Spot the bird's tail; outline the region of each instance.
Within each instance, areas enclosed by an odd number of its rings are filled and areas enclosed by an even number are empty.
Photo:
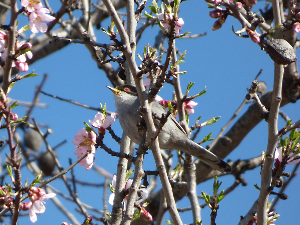
[[[231,166],[225,162],[220,158],[211,152],[194,142],[190,140],[188,141],[190,142],[186,143],[186,144],[184,152],[186,152],[196,157],[202,161],[206,164],[217,170],[218,170],[221,172],[231,172]]]

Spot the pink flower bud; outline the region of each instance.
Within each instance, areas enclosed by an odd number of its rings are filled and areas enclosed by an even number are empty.
[[[258,43],[260,43],[260,35],[255,31],[253,31],[248,28],[247,27],[246,31],[249,36],[253,42]]]
[[[298,22],[297,21],[294,25],[294,31],[297,33],[299,33],[300,29],[300,23]]]
[[[141,207],[140,210],[141,216],[146,220],[150,222],[153,222],[153,218],[151,214],[147,211],[146,210],[145,208]]]
[[[32,205],[32,204],[31,200],[30,202],[20,203],[20,205],[19,205],[21,210],[24,211],[26,211],[30,209]]]
[[[46,196],[46,193],[44,189],[42,189],[38,188],[37,196],[38,195],[40,197],[44,196],[45,194]]]
[[[6,40],[7,38],[7,36],[5,32],[1,31],[0,32],[0,40]]]
[[[188,101],[184,102],[184,107],[188,114],[192,114],[194,113],[194,109],[193,109],[197,104],[198,106],[198,103],[193,101]]]
[[[22,51],[27,49],[31,49],[32,48],[32,44],[29,42],[28,42],[24,44],[19,48],[19,51]]]
[[[242,9],[243,8],[243,4],[241,2],[237,2],[236,5],[237,10],[238,9]]]
[[[34,193],[38,193],[38,188],[36,187],[31,187],[29,191],[29,192]]]
[[[19,72],[27,72],[29,69],[29,67],[27,63],[25,62],[16,61],[15,63],[17,68]]]
[[[18,120],[18,115],[15,113],[10,112],[10,116],[11,120],[15,121]]]
[[[9,195],[7,195],[7,197],[6,195],[4,199],[5,203],[5,204],[9,204],[9,203],[13,202],[13,198]]]
[[[214,3],[216,5],[220,5],[222,2],[222,0],[214,0],[210,3]]]

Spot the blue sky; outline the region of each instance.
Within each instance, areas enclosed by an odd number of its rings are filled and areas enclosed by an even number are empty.
[[[189,117],[192,125],[201,114],[202,123],[212,117],[221,116],[220,120],[216,124],[203,128],[198,136],[198,141],[211,132],[214,138],[230,118],[243,100],[252,81],[260,69],[264,69],[259,79],[267,83],[267,91],[273,88],[273,70],[274,64],[267,54],[249,39],[239,38],[231,30],[233,25],[235,30],[241,29],[241,25],[234,19],[229,16],[221,29],[214,32],[211,30],[214,20],[208,16],[209,10],[205,1],[190,0],[182,3],[179,15],[185,22],[181,32],[189,31],[193,34],[207,32],[206,36],[195,39],[188,39],[176,40],[176,46],[182,52],[187,50],[186,62],[180,65],[180,70],[186,70],[187,74],[180,76],[183,90],[190,81],[195,82],[190,94],[195,94],[206,87],[208,93],[196,99],[199,105],[195,107],[195,113]],[[37,62],[30,66],[30,71],[34,69],[40,76],[19,81],[10,93],[11,98],[29,102],[33,99],[34,89],[41,82],[43,74],[47,73],[48,77],[43,91],[68,99],[96,107],[101,103],[106,104],[109,111],[115,111],[113,95],[106,87],[109,83],[105,76],[104,72],[98,69],[96,63],[91,59],[90,54],[84,46],[77,44],[71,44],[65,48]],[[32,115],[38,123],[48,124],[53,131],[47,140],[53,146],[67,139],[67,143],[57,150],[61,164],[66,168],[70,157],[74,163],[76,157],[73,153],[75,148],[71,141],[76,133],[84,126],[83,122],[94,118],[96,112],[89,110],[45,96],[40,95],[40,102],[49,104],[47,108],[35,108]],[[259,193],[253,185],[260,184],[260,168],[244,173],[244,177],[248,183],[247,187],[239,186],[221,202],[217,218],[217,224],[237,224],[241,216],[245,215],[252,205]],[[267,123],[263,120],[227,158],[231,160],[246,159],[258,156],[267,148]],[[297,218],[296,211],[299,200],[298,189],[300,182],[297,177],[287,189],[288,200],[279,202],[276,212],[281,215],[275,224],[294,224]],[[78,185],[78,195],[82,202],[103,210],[103,188],[88,188]],[[36,224],[59,224],[64,221],[68,221],[62,213],[54,207],[52,201],[47,201],[46,212],[38,217]],[[98,149],[95,163],[112,174],[116,173],[118,159],[110,156],[102,150]],[[92,170],[86,171],[78,165],[74,170],[77,178],[88,182],[103,183],[104,179]],[[159,28],[155,26],[146,30],[137,48],[137,52],[142,56],[144,46],[148,43],[152,45]],[[286,113],[295,121],[299,120],[299,102],[281,108]],[[212,179],[198,186],[198,195],[201,191],[212,193]],[[59,198],[81,223],[83,219],[74,209],[76,205]],[[223,183],[221,188],[226,190],[234,181],[234,176],[230,176],[219,178]],[[145,170],[154,170],[155,166],[150,153],[145,157]],[[119,147],[107,134],[103,142],[117,152]],[[170,88],[167,84],[159,94],[165,99],[171,99]],[[97,42],[104,43],[109,41],[102,31],[96,30]],[[66,194],[66,189],[60,179],[52,183],[54,187]],[[209,211],[206,207],[202,212],[203,224],[208,224],[210,220]],[[182,213],[183,223],[191,223],[191,212]],[[117,120],[112,127],[117,135],[121,136],[122,131]],[[178,202],[178,207],[185,207],[190,206],[186,197]],[[23,183],[27,177],[31,181],[34,177],[24,170],[22,177]],[[20,116],[25,114],[25,107],[20,106],[15,109]],[[30,224],[29,217],[20,218],[20,224]],[[259,2],[255,9],[264,8],[263,2]],[[101,25],[106,28],[110,21],[106,20]],[[279,129],[286,123],[280,118]],[[247,110],[247,104],[242,110],[240,115]],[[5,149],[2,153],[2,163],[4,158]],[[291,170],[291,166],[287,166],[287,171]],[[166,214],[165,219],[171,218]],[[59,7],[55,4],[54,9]]]

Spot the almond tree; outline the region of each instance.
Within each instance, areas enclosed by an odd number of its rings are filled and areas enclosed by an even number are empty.
[[[277,203],[281,200],[288,206],[286,187],[294,182],[299,164],[299,118],[292,118],[280,111],[280,107],[290,105],[293,111],[299,111],[299,79],[296,52],[298,45],[297,34],[300,30],[300,10],[298,1],[273,1],[258,5],[257,0],[206,0],[207,7],[194,17],[205,15],[207,20],[199,22],[199,26],[209,24],[217,37],[220,30],[228,30],[233,38],[226,42],[243,39],[250,47],[262,50],[258,54],[267,54],[273,67],[272,83],[265,83],[258,78],[263,72],[246,76],[247,68],[238,76],[253,77],[253,81],[248,86],[247,93],[241,95],[242,105],[224,110],[235,113],[225,125],[220,124],[219,112],[207,119],[197,117],[212,105],[203,106],[198,101],[207,96],[205,87],[188,81],[196,80],[207,65],[201,63],[201,57],[206,57],[205,52],[196,52],[199,57],[189,64],[188,52],[178,42],[200,47],[205,35],[183,31],[190,21],[181,16],[190,9],[199,5],[198,1],[131,1],[105,0],[96,2],[84,0],[63,0],[59,3],[35,0],[0,0],[0,76],[2,84],[0,95],[2,141],[2,180],[0,194],[2,208],[1,215],[6,223],[16,224],[20,221],[28,221],[47,224],[40,214],[53,215],[57,207],[65,216],[59,221],[63,224],[132,224],[145,224],[182,223],[206,224],[201,208],[209,208],[210,224],[227,224],[220,215],[220,211],[233,208],[237,187],[248,183],[241,174],[252,173],[258,183],[250,188],[254,197],[247,212],[240,215],[232,209],[229,213],[240,224],[271,224],[286,212],[276,212]],[[222,159],[227,159],[232,171],[225,173],[219,172],[187,153],[161,149],[157,138],[168,118],[174,116],[188,136]],[[141,109],[140,123],[135,124],[146,139],[140,143],[134,143],[120,128],[112,99],[113,95],[105,86],[117,87],[125,84],[134,86],[140,99]],[[229,160],[233,152],[238,152],[243,139],[249,135],[255,142],[262,133],[249,134],[260,122],[265,123],[268,128],[264,147],[250,153],[251,159]],[[61,79],[55,80],[57,87],[46,88],[52,71],[35,70],[39,65],[73,71],[72,74],[65,73],[71,87],[63,87],[83,97],[86,102],[64,96],[57,96]],[[65,57],[50,59],[69,48],[76,49],[77,45],[84,46],[89,52],[90,57],[82,59],[82,64],[75,65]],[[36,75],[43,78],[34,91],[33,102],[23,102],[21,97],[30,93],[20,93],[22,82],[36,83]],[[231,52],[222,52],[218,42],[210,46],[216,57],[210,59],[218,68],[218,60],[232,57]],[[52,115],[49,108],[43,109],[43,113],[33,113],[46,105],[38,100],[43,99],[56,105],[58,114]],[[151,105],[155,100],[167,110],[164,115],[151,115]],[[92,68],[85,68],[86,61],[97,65],[100,79],[99,84],[93,77]],[[62,121],[59,128],[64,130],[66,137],[57,137],[51,125],[58,121]],[[235,93],[234,78],[228,76],[228,83],[224,84],[229,92]],[[234,73],[237,64],[249,65],[242,59],[232,62],[230,73]],[[82,88],[78,90],[72,86],[72,79],[82,79]],[[199,71],[199,75],[183,70],[185,63]],[[211,180],[212,190],[202,190],[202,182]],[[204,74],[216,79],[227,74],[220,67],[220,74]],[[185,209],[179,208],[177,202],[182,199],[189,199]],[[83,192],[93,199],[93,206],[84,203],[88,200],[79,193]],[[77,130],[73,130],[72,124],[79,124],[88,120]],[[10,93],[18,93],[21,99],[13,100]],[[222,129],[218,134],[206,132],[211,129]],[[45,206],[46,199],[51,199],[55,205]],[[89,103],[91,99],[101,105],[96,108]],[[190,211],[192,216],[186,219],[184,211]],[[260,174],[249,171],[259,167]],[[61,101],[66,105],[60,108],[56,104]],[[52,136],[61,142],[53,144]],[[273,85],[272,90],[266,91],[267,85]],[[47,115],[46,119],[40,119],[40,114]],[[99,184],[97,179],[105,180],[104,184]],[[160,122],[154,126],[153,119]],[[230,174],[235,178],[229,182]],[[79,50],[76,57],[82,57]],[[85,73],[79,73],[82,66]],[[101,94],[95,94],[101,88]],[[290,211],[297,212],[291,206]],[[227,179],[227,184],[220,184]],[[89,86],[84,85],[88,80]]]

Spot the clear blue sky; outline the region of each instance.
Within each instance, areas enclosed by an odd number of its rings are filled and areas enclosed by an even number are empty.
[[[181,76],[181,82],[184,90],[190,81],[196,82],[190,93],[195,94],[207,87],[207,93],[197,99],[199,104],[195,109],[195,114],[189,118],[192,125],[201,114],[203,122],[212,117],[222,116],[218,123],[202,129],[196,140],[200,140],[211,131],[214,138],[233,114],[243,100],[252,81],[260,69],[264,69],[259,80],[267,82],[268,90],[272,89],[273,63],[267,54],[249,39],[238,38],[231,30],[232,25],[236,31],[241,29],[241,25],[230,16],[220,30],[213,32],[211,28],[215,20],[209,17],[209,10],[205,1],[190,0],[182,3],[179,15],[185,22],[181,33],[189,31],[193,34],[207,32],[206,36],[191,40],[176,40],[176,46],[182,52],[187,50],[186,62],[180,65],[182,70],[187,70],[186,75]],[[23,101],[32,101],[34,93],[34,87],[39,85],[45,73],[49,75],[43,90],[52,94],[92,106],[98,107],[99,103],[106,104],[109,111],[115,111],[113,95],[105,86],[110,84],[103,71],[99,70],[85,47],[81,45],[70,44],[69,46],[30,66],[30,71],[34,69],[39,76],[34,78],[22,80],[16,84],[9,97]],[[35,108],[32,115],[38,123],[48,124],[53,131],[48,140],[52,147],[66,139],[67,143],[57,150],[61,164],[67,168],[69,158],[75,161],[76,157],[73,153],[75,148],[72,142],[74,136],[83,126],[83,122],[94,118],[96,112],[40,95],[40,102],[49,104],[47,109]],[[260,192],[253,187],[254,183],[260,185],[260,168],[244,173],[248,186],[244,187],[240,186],[221,202],[217,218],[217,224],[237,224],[241,216],[245,215],[252,205]],[[267,123],[262,121],[227,158],[231,160],[246,159],[258,156],[267,148]],[[288,200],[280,202],[276,210],[281,215],[275,224],[294,224],[297,219],[296,210],[299,205],[298,189],[300,182],[297,177],[288,188],[286,192],[289,196]],[[82,202],[103,210],[103,188],[88,188],[78,185],[78,195]],[[48,200],[46,206],[46,212],[38,217],[36,224],[59,224],[67,219],[54,207],[52,202]],[[117,164],[117,158],[110,156],[102,150],[98,149],[95,163],[112,174],[116,174]],[[88,182],[103,183],[104,179],[92,170],[86,171],[78,165],[74,168],[77,178]],[[159,28],[156,26],[146,31],[137,48],[137,52],[142,56],[144,46],[148,43],[152,45]],[[299,120],[299,102],[281,108],[291,118],[295,121]],[[212,179],[198,186],[198,195],[201,191],[212,193]],[[226,190],[234,181],[234,177],[229,175],[220,179],[223,183],[221,188]],[[74,211],[75,204],[71,204],[59,197],[67,208],[74,213],[77,219],[82,223],[84,218]],[[145,170],[155,170],[155,166],[150,153],[146,158]],[[98,43],[109,42],[108,38],[99,29],[96,33]],[[107,134],[103,141],[114,150],[118,152],[118,147]],[[203,224],[210,224],[209,211],[206,207],[202,212]],[[60,179],[51,184],[66,194],[66,189]],[[187,212],[182,214],[183,223],[191,223],[191,214]],[[164,99],[171,99],[167,85],[160,94]],[[121,136],[122,132],[117,120],[112,127],[117,135]],[[178,202],[178,207],[185,207],[190,206],[186,198]],[[19,106],[16,110],[20,117],[25,114],[25,107]],[[27,224],[31,223],[28,217],[20,218],[20,224]],[[22,175],[23,183],[27,177],[30,181],[34,178],[25,172]],[[106,28],[110,22],[107,20],[101,25]],[[284,125],[284,121],[280,119],[279,129]],[[262,1],[255,9],[264,7]],[[245,106],[240,115],[249,107]],[[2,164],[5,156],[2,152]],[[57,10],[58,5],[52,7]],[[288,165],[287,172],[291,169]],[[166,221],[170,216],[165,216]],[[200,200],[201,205],[204,200]]]

